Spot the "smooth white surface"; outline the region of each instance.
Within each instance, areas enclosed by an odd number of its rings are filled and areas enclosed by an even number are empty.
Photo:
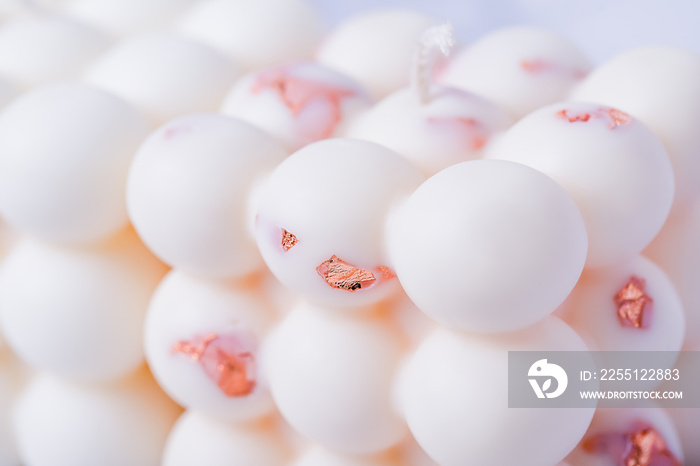
[[[284,465],[288,457],[287,448],[278,434],[270,429],[248,425],[239,425],[217,421],[197,411],[187,411],[179,419],[169,435],[163,458],[162,466],[229,466],[233,465],[250,466],[263,466]]]
[[[587,57],[573,44],[562,37],[546,30],[523,26],[495,30],[467,46],[453,58],[440,79],[442,83],[476,93],[493,101],[509,111],[513,117],[519,118],[542,106],[563,100],[574,85],[581,80],[591,68],[591,64]]]
[[[392,410],[390,402],[393,377],[400,353],[400,342],[389,326],[381,322],[331,312],[331,310],[303,303],[296,306],[271,334],[263,349],[265,366],[267,370],[273,397],[282,415],[298,431],[310,439],[327,448],[346,453],[368,453],[381,451],[399,442],[405,433],[405,426]]]
[[[36,466],[152,466],[160,463],[162,450],[169,431],[180,411],[161,391],[149,375],[143,371],[125,380],[105,385],[78,385],[44,374],[37,375],[20,398],[14,418],[22,464]]]
[[[686,329],[685,340],[686,347],[698,347],[700,343],[700,285],[700,240],[700,201],[682,208],[678,208],[671,212],[669,218],[659,234],[643,253],[662,268],[672,282],[682,301],[685,312]]]
[[[452,88],[433,86],[431,90],[432,96],[428,103],[421,105],[416,92],[413,88],[405,88],[390,94],[357,119],[347,132],[347,136],[378,143],[395,151],[409,160],[421,169],[426,176],[430,176],[451,165],[465,161],[480,158],[483,152],[482,148],[489,143],[492,135],[508,128],[512,122],[506,111],[489,101],[473,94]]]
[[[7,342],[20,359],[31,367],[52,372],[64,377],[94,380],[112,380],[132,372],[143,363],[143,321],[151,294],[166,270],[144,247],[133,233],[114,239],[108,244],[90,249],[61,249],[26,239],[14,247],[5,261],[0,278],[0,318]]]
[[[192,4],[194,0],[60,0],[65,2],[63,9],[67,14],[95,27],[115,35],[123,35],[136,33],[151,29],[156,29],[165,27],[170,23],[188,6]]]
[[[661,139],[669,153],[674,170],[676,185],[676,204],[685,203],[700,196],[700,159],[697,155],[700,151],[700,133],[696,130],[700,123],[700,55],[679,49],[660,47],[650,47],[630,50],[597,67],[568,97],[572,100],[598,103],[621,109],[642,121]]]
[[[77,77],[84,67],[106,49],[111,39],[101,31],[74,20],[57,15],[45,14],[47,15],[29,15],[11,20],[0,27],[0,73],[14,79],[21,85],[28,88],[53,81]]]
[[[158,122],[195,112],[213,111],[217,109],[227,90],[234,81],[238,73],[235,65],[221,53],[207,46],[172,33],[156,33],[152,32],[127,38],[108,51],[87,69],[84,76],[86,82],[111,92],[130,102]]]
[[[130,170],[126,196],[129,215],[138,233],[151,250],[168,264],[198,275],[211,278],[238,277],[249,273],[263,265],[249,230],[252,224],[248,205],[254,182],[281,162],[287,154],[284,148],[267,134],[239,120],[213,114],[183,116],[166,124],[151,134],[138,151]]]
[[[478,332],[494,332],[518,329],[533,323],[549,314],[566,298],[578,279],[585,261],[587,242],[584,224],[576,205],[564,190],[552,180],[536,170],[514,162],[485,160],[464,162],[445,169],[423,183],[414,194],[391,215],[387,227],[386,242],[398,279],[409,297],[423,312],[445,326]]]
[[[90,242],[104,238],[125,227],[128,221],[126,212],[125,187],[129,165],[138,145],[146,135],[149,128],[147,122],[135,109],[109,93],[77,83],[62,83],[43,86],[23,94],[6,107],[0,115],[0,212],[7,223],[24,233],[47,240],[66,242]]]
[[[315,10],[304,0],[212,0],[205,2],[198,2],[185,12],[176,28],[182,33],[218,49],[230,56],[247,71],[288,61],[310,58],[322,35],[323,26]]]
[[[671,207],[674,191],[674,174],[669,157],[661,141],[642,123],[635,119],[611,128],[613,120],[606,111],[617,115],[614,109],[594,104],[568,102],[555,104],[538,109],[518,122],[503,135],[489,156],[525,164],[544,173],[559,183],[574,199],[583,217],[588,235],[589,243],[586,267],[597,267],[611,265],[635,256],[655,237],[664,223]],[[576,121],[580,117],[589,121]]]
[[[229,91],[221,107],[221,112],[227,115],[239,118],[263,129],[281,141],[291,151],[295,151],[312,142],[334,136],[342,135],[353,119],[369,109],[372,102],[366,91],[355,81],[331,69],[313,62],[295,62],[280,66],[269,68],[249,74],[241,78]],[[309,94],[308,98],[303,98],[304,94]]]
[[[359,456],[352,456],[339,454],[316,446],[308,449],[295,461],[288,466],[392,466],[398,464],[394,461],[382,457],[365,455]]]
[[[189,409],[194,409],[226,421],[238,421],[258,418],[270,412],[274,406],[267,387],[267,381],[262,369],[259,345],[272,318],[270,311],[264,307],[261,298],[252,291],[196,279],[177,271],[171,271],[157,288],[150,303],[145,325],[145,348],[147,361],[161,387],[179,404]],[[200,364],[188,355],[172,351],[178,342],[194,342],[213,334],[228,337],[237,337],[253,359],[253,372],[245,375],[256,382],[251,394],[243,396],[226,396],[204,370]]]
[[[683,344],[686,327],[684,309],[674,285],[665,273],[653,262],[642,256],[638,256],[610,267],[585,271],[577,285],[558,311],[564,320],[572,326],[591,347],[599,351],[679,351]],[[644,291],[653,301],[645,306],[642,321],[643,328],[635,328],[621,325],[618,316],[618,307],[613,297],[628,283],[632,276],[645,281]]]
[[[571,328],[555,317],[549,317],[535,325],[518,332],[496,336],[471,335],[455,333],[442,329],[435,332],[421,345],[409,361],[407,370],[398,381],[409,427],[418,442],[433,459],[443,466],[474,464],[485,466],[500,466],[510,464],[533,466],[551,465],[562,459],[573,449],[584,434],[594,414],[594,408],[509,409],[507,397],[508,351],[587,351],[586,345]]]
[[[436,20],[412,10],[399,8],[369,10],[347,19],[330,32],[317,50],[316,59],[321,63],[335,69],[355,79],[371,92],[375,98],[380,98],[408,84],[411,64],[418,41],[425,29],[435,25]]]
[[[413,191],[423,179],[418,169],[397,154],[377,144],[352,139],[329,139],[312,144],[293,154],[278,166],[265,182],[260,192],[256,225],[256,239],[263,257],[269,268],[281,282],[311,300],[336,306],[356,306],[378,301],[394,291],[396,284],[395,278],[385,279],[377,267],[391,265],[387,260],[382,240],[385,218],[392,204]],[[370,287],[352,290],[334,288],[317,272],[317,268],[334,255],[357,268],[372,272],[376,280]],[[281,246],[282,228],[296,236],[298,243],[286,252]]]
[[[678,433],[668,413],[657,405],[650,402],[648,404],[635,408],[598,409],[584,438],[587,439],[598,434],[615,433],[622,434],[631,433],[640,428],[653,427],[663,438],[668,448],[682,464],[694,464],[683,462],[684,457]],[[586,452],[578,446],[567,458],[570,463],[577,466],[616,466],[620,464],[620,460],[604,454],[594,454]]]
[[[15,466],[20,464],[19,454],[17,448],[15,434],[12,424],[12,412],[17,397],[23,388],[24,376],[23,371],[19,363],[12,355],[5,351],[0,354],[0,466]]]

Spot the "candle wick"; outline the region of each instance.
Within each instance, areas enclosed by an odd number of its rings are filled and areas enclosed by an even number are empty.
[[[441,54],[448,57],[455,42],[452,25],[449,22],[444,24],[427,29],[420,38],[418,44],[414,57],[411,80],[413,86],[422,105],[430,102],[430,88],[432,81],[433,68],[436,60]]]

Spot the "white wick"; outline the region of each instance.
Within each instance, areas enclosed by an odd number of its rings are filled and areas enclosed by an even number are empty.
[[[444,24],[427,29],[420,38],[414,58],[411,80],[420,100],[421,104],[427,104],[430,100],[430,89],[434,64],[439,55],[449,56],[451,50],[455,43],[452,26],[449,22]]]

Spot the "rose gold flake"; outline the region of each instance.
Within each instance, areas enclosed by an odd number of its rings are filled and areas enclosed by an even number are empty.
[[[461,117],[430,117],[426,119],[429,123],[444,124],[456,124],[466,129],[466,131],[470,138],[470,142],[471,150],[475,151],[481,149],[486,143],[490,137],[490,133],[479,120],[473,118]]]
[[[185,354],[194,361],[199,362],[207,376],[214,381],[225,395],[231,397],[246,396],[254,390],[256,383],[252,375],[254,371],[254,357],[251,351],[245,349],[243,339],[229,335],[219,336],[215,334],[211,334],[204,338],[195,337],[192,341],[180,341],[174,345],[172,352]]]
[[[349,291],[353,291],[371,286],[377,280],[371,272],[357,268],[333,255],[331,258],[325,261],[316,268],[318,274],[332,287]]]
[[[298,241],[295,235],[291,233],[285,229],[282,229],[282,236],[281,245],[285,252],[287,251],[296,245]]]
[[[582,443],[583,450],[590,453],[605,454],[615,460],[620,466],[680,466],[680,462],[668,448],[663,437],[653,427],[644,427],[628,433],[603,433],[594,435],[585,439]]]
[[[557,112],[556,115],[560,118],[566,119],[570,122],[585,122],[589,121],[591,115],[588,113],[583,113],[575,115],[569,115],[567,109]]]
[[[519,63],[522,69],[529,73],[539,73],[551,69],[552,67],[550,63],[546,61],[539,59],[535,59],[531,60],[524,60]]]
[[[389,267],[385,266],[378,266],[377,268],[381,274],[383,279],[390,279],[396,277],[396,275]]]
[[[609,129],[614,129],[619,126],[629,123],[632,119],[630,115],[620,110],[612,108],[606,108],[608,109],[601,108],[600,111],[607,116],[610,121],[609,124]]]
[[[343,99],[355,95],[355,90],[327,84],[290,74],[285,68],[276,68],[260,74],[250,90],[254,93],[258,93],[269,88],[277,93],[282,102],[287,106],[293,115],[298,115],[311,102],[318,99],[322,99],[328,102],[333,110],[330,120],[324,125],[320,138],[330,137],[335,127],[340,120],[342,115],[340,107]]]
[[[544,73],[551,73],[561,75],[568,75],[577,80],[582,79],[587,73],[581,69],[567,65],[538,58],[525,60],[520,61],[520,67],[526,72],[530,74],[536,75]]]
[[[623,326],[631,326],[635,328],[641,328],[643,324],[644,311],[647,305],[653,302],[652,298],[644,293],[645,281],[634,276],[632,276],[624,287],[614,296],[614,300],[618,308],[617,310],[618,318]]]

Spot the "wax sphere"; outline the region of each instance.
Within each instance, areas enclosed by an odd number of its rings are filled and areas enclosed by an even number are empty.
[[[147,30],[152,30],[166,27],[188,6],[192,4],[194,0],[67,0],[63,9],[65,13],[97,28],[113,35],[123,35],[136,33]]]
[[[627,112],[647,125],[663,142],[670,155],[676,179],[676,202],[684,203],[700,195],[700,157],[696,157],[700,149],[700,134],[696,129],[700,123],[700,55],[682,50],[663,47],[651,47],[632,50],[620,55],[595,69],[570,95],[571,100],[591,102],[611,106]]]
[[[369,453],[383,450],[399,442],[404,434],[404,425],[392,410],[390,401],[393,375],[400,353],[400,342],[390,328],[382,322],[341,313],[335,313],[331,310],[302,303],[293,309],[271,334],[264,348],[264,365],[267,370],[273,397],[282,415],[299,432],[322,446],[344,453]]]
[[[593,348],[600,351],[680,351],[685,333],[685,317],[682,303],[670,279],[657,265],[641,255],[610,267],[584,271],[581,279],[558,312],[581,336]]]
[[[250,273],[263,264],[249,230],[252,224],[249,202],[254,181],[275,167],[287,155],[283,147],[269,136],[256,128],[238,120],[214,114],[202,114],[181,117],[166,124],[151,134],[138,150],[129,173],[126,197],[130,217],[137,231],[148,247],[166,263],[194,274],[215,278],[237,277]]]
[[[226,420],[254,419],[268,413],[273,407],[260,361],[259,344],[272,316],[264,306],[261,299],[251,292],[217,283],[198,280],[178,271],[171,271],[156,290],[149,307],[145,327],[145,349],[149,366],[163,389],[182,406],[199,410],[207,414]]]
[[[0,76],[0,108],[5,106],[16,96],[18,91],[17,87],[8,77]]]
[[[128,222],[125,199],[125,187],[128,168],[136,148],[148,131],[148,123],[136,110],[109,93],[76,83],[60,83],[41,87],[23,94],[8,105],[0,115],[0,212],[7,223],[20,231],[43,239],[66,242],[89,242],[102,239],[125,227]]]
[[[255,231],[259,248],[268,267],[282,283],[311,300],[337,306],[356,306],[378,301],[394,291],[397,285],[382,245],[382,234],[387,213],[392,203],[413,191],[423,179],[418,170],[399,155],[374,143],[348,139],[331,139],[312,144],[296,152],[279,165],[260,189]]]
[[[219,52],[197,42],[171,33],[148,33],[126,39],[117,45],[90,66],[85,75],[86,82],[111,92],[130,102],[159,122],[189,113],[216,110],[229,87],[237,76],[236,68],[226,57]]]
[[[685,310],[686,324],[686,345],[697,347],[700,343],[700,313],[696,311],[700,308],[700,260],[700,210],[700,201],[691,205],[673,210],[670,215],[668,220],[659,234],[643,253],[661,267],[671,280],[681,299]]]
[[[617,466],[621,464],[675,465],[692,463],[683,463],[684,456],[678,434],[668,414],[656,404],[649,402],[634,408],[601,408],[597,410],[589,428],[580,444],[566,459],[575,466]]]
[[[281,140],[292,152],[312,142],[337,135],[342,135],[348,125],[356,116],[369,108],[371,101],[365,90],[351,79],[333,70],[312,62],[303,62],[282,65],[248,74],[239,80],[228,93],[221,109],[222,113],[248,121]]]
[[[445,326],[479,332],[495,332],[517,329],[533,323],[551,313],[567,296],[578,280],[586,257],[587,239],[583,220],[573,201],[558,184],[538,171],[514,162],[490,160],[464,162],[447,168],[427,180],[389,218],[386,237],[390,258],[400,282],[409,297],[425,313]]]
[[[440,80],[444,84],[464,89],[486,97],[510,111],[513,117],[518,118],[544,105],[563,100],[573,87],[587,74],[591,67],[589,60],[577,47],[564,38],[547,31],[530,27],[512,27],[492,32],[466,47],[452,59]]]
[[[584,434],[596,408],[508,408],[508,351],[587,351],[586,345],[571,328],[555,317],[549,317],[537,324],[517,332],[495,336],[461,334],[441,329],[432,334],[418,349],[408,362],[408,369],[399,380],[408,426],[418,442],[435,461],[444,466],[471,464],[499,466],[509,464],[540,466],[554,464],[562,459],[573,449]]]
[[[139,373],[127,379],[109,384],[81,385],[45,374],[38,375],[21,396],[15,414],[15,427],[22,463],[34,466],[93,466],[97,464],[107,466],[152,466],[160,463],[161,453],[169,431],[180,411],[159,389],[147,373]]]
[[[0,73],[10,77],[24,87],[32,87],[52,81],[76,77],[88,63],[102,53],[110,42],[107,36],[99,31],[77,21],[55,15],[32,15],[14,19],[4,24],[0,31]]]
[[[626,113],[610,107],[583,103],[559,103],[539,109],[528,115],[507,131],[489,157],[519,162],[541,171],[555,180],[572,196],[583,216],[589,240],[587,267],[596,267],[610,265],[635,256],[651,241],[661,228],[671,208],[674,190],[673,169],[663,144],[646,126]]]
[[[5,351],[0,357],[0,465],[5,466],[15,466],[21,463],[17,449],[15,435],[11,421],[14,404],[23,387],[23,372],[21,367],[14,357]]]
[[[164,272],[164,266],[154,259],[133,234],[114,239],[108,244],[91,248],[59,248],[28,240],[15,246],[5,261],[0,278],[0,321],[8,344],[20,359],[32,367],[53,372],[62,376],[80,379],[101,380],[115,379],[133,371],[143,363],[143,321],[150,296]]]
[[[386,97],[359,118],[346,134],[350,137],[371,141],[385,146],[404,156],[420,168],[426,176],[431,176],[446,167],[464,161],[480,158],[484,148],[489,142],[493,134],[503,131],[510,125],[511,119],[503,109],[483,98],[458,89],[434,86],[430,100],[426,104],[421,103],[414,89],[408,88],[397,91]]]
[[[170,433],[163,456],[162,466],[227,466],[234,465],[257,466],[285,465],[288,455],[287,447],[276,431],[260,427],[232,424],[215,420],[197,411],[187,411],[179,419]]]
[[[180,32],[206,44],[218,49],[231,57],[245,69],[250,70],[272,65],[285,61],[310,58],[321,37],[322,27],[320,20],[313,8],[304,0],[213,0],[205,2],[197,2],[184,14],[177,27]]]
[[[682,445],[683,456],[685,457],[685,464],[700,464],[700,443],[697,442],[697,433],[700,428],[700,409],[696,408],[670,408],[665,411],[673,422],[676,429]],[[696,370],[695,357],[681,357],[675,366],[681,374],[692,374]],[[700,346],[696,344],[692,344],[688,346],[687,351],[696,351],[700,350]],[[661,389],[673,390],[678,387],[672,387],[672,382],[665,382],[669,385],[661,385]]]
[[[368,89],[376,98],[380,98],[408,84],[409,72],[418,41],[425,30],[435,24],[434,20],[415,11],[404,9],[380,9],[361,14],[342,23],[327,36],[316,53],[316,57],[319,62],[337,70],[355,79]]]

